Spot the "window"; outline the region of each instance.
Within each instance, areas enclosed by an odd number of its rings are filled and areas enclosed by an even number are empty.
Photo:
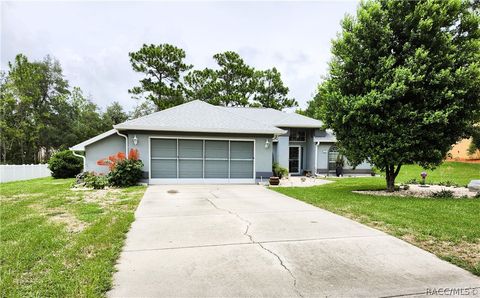
[[[305,142],[306,140],[306,132],[303,130],[299,130],[293,129],[290,131],[290,135],[289,139],[290,141]]]

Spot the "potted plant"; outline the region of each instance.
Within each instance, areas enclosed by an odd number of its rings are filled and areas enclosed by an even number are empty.
[[[280,181],[284,176],[288,175],[288,171],[286,168],[282,167],[277,163],[274,163],[272,169],[273,175],[275,176],[270,177],[269,180],[270,185],[279,185]]]
[[[339,154],[337,157],[336,162],[336,170],[335,170],[337,178],[338,177],[343,176],[344,159],[343,155]]]

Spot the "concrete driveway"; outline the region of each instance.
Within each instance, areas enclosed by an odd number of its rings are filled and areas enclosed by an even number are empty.
[[[467,272],[407,243],[371,228],[256,185],[214,185],[194,186],[172,185],[168,186],[149,186],[136,212],[136,219],[131,228],[114,277],[114,289],[107,294],[113,297],[149,296],[154,297],[177,296],[255,297],[259,296],[278,297],[344,296],[369,297],[419,295],[433,289],[480,287],[480,279]],[[471,291],[480,296],[480,288]]]

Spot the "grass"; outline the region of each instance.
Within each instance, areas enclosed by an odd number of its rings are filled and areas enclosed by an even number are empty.
[[[73,296],[104,296],[111,286],[115,263],[123,246],[125,235],[134,219],[133,213],[146,187],[140,186],[123,189],[80,191],[74,191],[70,189],[74,179],[62,179],[43,178],[0,184],[0,297],[22,297],[29,296],[50,297]]]
[[[385,182],[383,178],[369,177],[365,178],[357,178],[335,179],[335,183],[313,187],[273,188],[279,192],[360,222],[400,238],[435,254],[439,257],[480,276],[480,199],[423,198],[388,196],[378,196],[353,193],[352,190],[379,190],[385,188]],[[462,164],[461,163],[446,163],[428,176],[434,181],[439,182],[447,180],[460,184],[479,176],[480,170],[480,164]],[[405,172],[400,173],[399,181],[411,179],[417,175],[418,168],[407,166]]]
[[[472,179],[480,179],[480,163],[472,163],[450,162],[444,162],[444,163],[434,170],[425,170],[416,165],[406,165],[402,166],[401,170],[396,180],[398,182],[404,182],[414,178],[419,182],[421,179],[420,174],[423,170],[427,172],[426,183],[436,183],[448,181],[451,181],[463,186],[467,185]]]

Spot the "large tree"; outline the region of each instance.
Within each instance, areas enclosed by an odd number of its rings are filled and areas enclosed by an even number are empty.
[[[219,67],[215,69],[206,68],[202,70],[194,70],[188,73],[185,77],[185,89],[186,97],[190,100],[196,99],[206,101],[214,105],[231,106],[247,106],[272,108],[280,110],[287,107],[298,106],[297,102],[287,96],[289,91],[288,87],[284,85],[279,71],[275,68],[264,70],[257,70],[253,67],[248,65],[237,52],[228,51],[216,54],[213,57]]]
[[[292,107],[299,106],[295,99],[288,97],[289,88],[284,85],[280,73],[275,67],[264,71],[256,71],[256,91],[254,95],[253,100],[252,106],[257,106],[267,108],[271,108],[281,110],[287,107]]]
[[[114,101],[113,103],[108,106],[102,116],[103,121],[109,128],[110,129],[115,125],[121,123],[125,121],[129,118],[127,113],[123,110],[123,108],[119,102],[118,101]]]
[[[427,1],[404,1],[374,0],[362,2],[359,6],[355,17],[347,15],[342,22],[342,31],[332,45],[333,56],[328,77],[319,87],[319,92],[308,111],[321,117],[327,126],[334,129],[338,141],[346,156],[353,165],[368,161],[386,173],[387,190],[393,191],[395,179],[403,164],[418,164],[429,169],[440,164],[454,143],[470,134],[480,112],[480,30],[479,11],[473,2],[458,0]]]
[[[156,45],[152,44],[148,45],[144,44],[139,51],[129,53],[131,65],[135,72],[143,73],[146,76],[140,80],[140,85],[129,90],[130,93],[137,95],[143,94],[149,100],[153,101],[157,106],[159,110],[161,110],[184,103],[182,77],[183,73],[189,70],[192,67],[184,62],[185,56],[185,51],[170,44],[164,44]]]
[[[31,61],[25,56],[19,53],[13,62],[9,63],[9,70],[0,75],[0,162],[16,164],[45,162],[54,151],[67,148],[83,141],[111,128],[111,124],[109,125],[103,121],[98,107],[85,97],[79,87],[70,89],[58,61],[48,56],[39,61]]]

